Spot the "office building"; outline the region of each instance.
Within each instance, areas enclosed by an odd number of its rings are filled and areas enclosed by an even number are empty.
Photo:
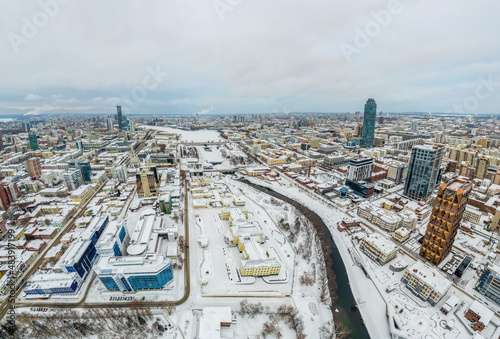
[[[113,291],[117,291],[128,292],[140,290],[161,289],[173,280],[173,274],[171,266],[171,262],[169,258],[155,254],[152,254],[141,257],[112,257],[102,256],[96,264],[94,269],[101,281],[108,290]]]
[[[118,128],[119,130],[123,130],[124,128],[124,124],[122,112],[121,106],[117,106],[117,112]]]
[[[68,294],[73,294],[77,292],[83,281],[77,272],[68,272],[56,273],[52,272],[46,273],[39,269],[34,275],[30,277],[25,286],[23,291],[28,295],[35,295]]]
[[[114,129],[113,122],[113,118],[112,120],[111,116],[108,116],[107,120],[106,118],[107,126],[108,131],[113,131]]]
[[[78,167],[79,167],[82,174],[82,179],[83,177],[84,182],[91,182],[92,174],[91,166],[89,160],[78,161]]]
[[[370,180],[372,174],[373,168],[373,160],[367,156],[362,158],[357,158],[349,160],[348,169],[348,173],[347,178],[351,181],[357,181]]]
[[[434,307],[446,294],[452,285],[450,281],[442,275],[438,270],[427,265],[419,261],[418,261],[406,270],[401,280],[412,293],[421,299],[428,302]]]
[[[99,239],[96,245],[96,249],[97,253],[101,256],[122,256],[125,254],[130,238],[128,233],[126,221],[118,223],[117,221],[111,221]]]
[[[109,223],[109,215],[102,214],[93,218],[90,224],[85,231],[81,233],[79,237],[74,241],[71,244],[55,265],[54,267],[56,271],[71,272],[77,272],[83,280],[91,270],[97,255],[96,248],[96,244]]]
[[[30,147],[32,150],[36,150],[39,148],[38,145],[37,135],[36,132],[32,131],[28,134],[29,139],[29,143]]]
[[[32,158],[27,160],[25,166],[28,173],[31,177],[34,177],[39,178],[41,175],[41,167],[40,158]]]
[[[485,179],[487,176],[488,170],[490,166],[490,158],[489,156],[481,155],[477,160],[475,175],[475,178],[480,179]]]
[[[375,133],[376,111],[377,107],[376,103],[374,99],[370,98],[365,104],[362,133],[361,146],[366,147],[373,147],[373,142]]]
[[[127,167],[124,165],[119,165],[121,166],[117,166],[113,167],[112,172],[112,177],[120,182],[124,183],[127,182],[128,176]]]
[[[487,262],[475,288],[476,291],[490,299],[496,303],[500,305],[500,267],[495,263],[491,262]]]
[[[130,131],[131,133],[135,133],[135,122],[132,118],[130,121]]]
[[[76,189],[83,184],[83,178],[80,170],[78,169],[69,169],[68,171],[63,174],[63,178],[66,183],[67,187],[71,190],[75,190]]]
[[[436,185],[439,174],[441,162],[443,155],[443,147],[439,145],[418,145],[413,147],[409,164],[408,172],[403,193],[410,198],[416,200],[422,200],[427,198],[432,192]]]
[[[467,204],[469,195],[472,189],[472,183],[466,178],[460,177],[447,183],[443,183],[438,190],[438,194],[435,200],[427,228],[420,251],[420,255],[437,265],[448,255],[451,249]]]
[[[80,155],[84,153],[83,141],[82,140],[78,140],[76,143],[76,148],[78,151]]]
[[[158,194],[155,177],[155,173],[144,170],[136,174],[137,193],[139,197],[146,197],[157,196]]]

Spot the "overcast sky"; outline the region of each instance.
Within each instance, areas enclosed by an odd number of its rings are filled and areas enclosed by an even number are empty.
[[[361,112],[368,97],[377,100],[378,111],[390,112],[429,111],[435,112],[500,113],[500,1],[496,0],[403,0],[399,1],[355,0],[197,0],[141,1],[113,0],[101,1],[49,0],[28,2],[0,0],[3,9],[0,14],[0,114],[51,112],[115,113],[115,105],[122,104],[126,113],[183,113],[212,112],[216,113],[279,112]]]

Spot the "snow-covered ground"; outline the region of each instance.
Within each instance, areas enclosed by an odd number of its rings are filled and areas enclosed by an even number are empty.
[[[175,134],[180,134],[181,136],[180,142],[214,142],[225,141],[220,135],[218,131],[210,130],[206,130],[188,131],[169,127],[159,126],[155,126],[143,125],[139,127],[141,127]]]

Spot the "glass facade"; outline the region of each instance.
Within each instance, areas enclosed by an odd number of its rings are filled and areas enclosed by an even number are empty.
[[[100,279],[104,285],[105,285],[108,290],[119,290],[119,288],[113,279],[114,278],[108,277],[100,277]]]
[[[374,138],[375,130],[376,111],[377,107],[376,103],[374,99],[370,98],[365,104],[362,133],[361,146],[368,147],[372,147]]]
[[[416,200],[421,200],[426,198],[430,195],[437,184],[439,184],[438,179],[440,171],[440,166],[443,155],[443,148],[435,146],[435,148],[427,146],[415,146],[412,150],[404,191],[404,195]]]
[[[173,279],[172,270],[170,264],[157,275],[143,275],[133,276],[128,279],[131,286],[133,290],[144,289],[160,289],[166,284]]]
[[[489,262],[485,267],[484,271],[479,279],[475,289],[480,293],[484,295],[498,304],[500,304],[500,276],[493,270],[489,268]]]
[[[121,227],[123,228],[121,229],[119,235],[120,243],[123,243],[124,239],[126,235],[126,232],[125,227]]]

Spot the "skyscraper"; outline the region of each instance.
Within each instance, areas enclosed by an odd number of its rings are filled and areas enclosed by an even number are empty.
[[[158,195],[156,185],[155,174],[152,172],[148,172],[146,169],[136,174],[137,193],[139,197],[149,197]]]
[[[107,127],[108,131],[113,131],[114,127],[113,126],[113,120],[110,115],[109,117],[108,115],[107,122]]]
[[[37,150],[38,148],[38,144],[36,132],[32,131],[30,132],[29,133],[29,140],[30,148],[33,150]]]
[[[472,183],[466,178],[460,177],[447,183],[443,183],[440,187],[434,204],[427,228],[420,251],[420,255],[437,265],[448,255],[451,249],[467,204],[469,195],[472,189]]]
[[[373,147],[373,142],[375,131],[375,126],[376,112],[377,106],[375,100],[371,98],[369,98],[365,105],[364,115],[363,122],[363,128],[362,133],[361,146],[368,147]]]
[[[130,132],[133,133],[135,132],[135,122],[132,118],[129,123],[130,123]]]
[[[404,189],[404,194],[412,199],[419,200],[426,199],[432,192],[436,185],[442,158],[443,158],[443,147],[439,145],[426,145],[417,145],[413,147],[409,164],[408,173]]]
[[[117,112],[118,128],[119,130],[123,130],[123,118],[122,113],[121,106],[117,106]]]

